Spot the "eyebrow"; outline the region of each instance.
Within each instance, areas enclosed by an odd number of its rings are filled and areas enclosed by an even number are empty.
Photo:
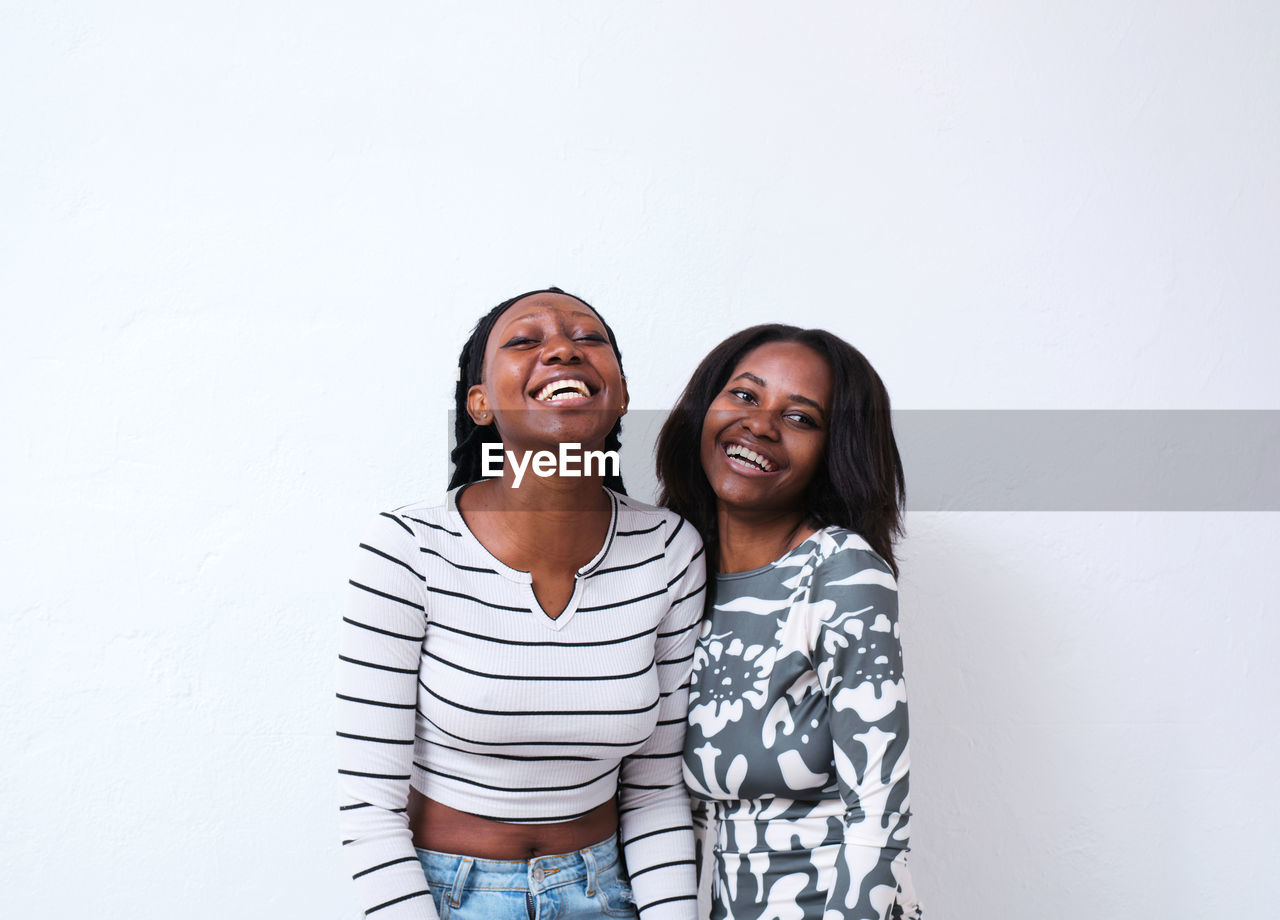
[[[545,308],[531,310],[523,314],[519,314],[508,321],[513,323],[536,316],[540,313],[545,311]],[[597,321],[603,324],[603,322],[594,312],[586,311],[571,311],[567,315],[573,317],[583,317]]]
[[[825,415],[826,411],[824,407],[817,402],[809,398],[799,394],[788,394],[788,398],[794,401],[802,403],[812,407]],[[765,380],[749,372],[744,372],[733,379],[738,380],[745,378],[763,388],[767,388],[768,384]]]

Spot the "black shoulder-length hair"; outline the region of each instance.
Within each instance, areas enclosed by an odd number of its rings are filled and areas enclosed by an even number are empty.
[[[825,359],[832,373],[833,394],[828,421],[824,460],[801,499],[807,518],[818,527],[838,525],[859,533],[898,575],[893,552],[894,541],[901,535],[905,492],[903,469],[891,425],[889,396],[878,374],[860,351],[828,331],[771,323],[747,328],[717,345],[698,366],[660,432],[656,455],[657,474],[662,486],[658,503],[687,518],[705,539],[709,567],[716,565],[718,541],[715,495],[703,471],[700,456],[702,429],[708,409],[728,382],[731,372],[748,352],[769,342],[796,342],[807,346]]]
[[[481,382],[485,350],[489,336],[499,317],[510,307],[526,297],[546,293],[564,294],[580,301],[601,320],[622,373],[622,357],[613,331],[599,311],[581,298],[554,287],[521,293],[497,305],[479,320],[461,351],[458,363],[458,376],[455,391],[455,446],[450,455],[453,466],[449,489],[483,478],[482,468],[483,448],[484,443],[501,443],[501,437],[494,425],[478,426],[467,412],[467,396],[471,387]],[[615,451],[620,449],[621,420],[619,419],[606,437],[605,449]],[[626,494],[620,472],[605,476],[604,485],[615,492]]]

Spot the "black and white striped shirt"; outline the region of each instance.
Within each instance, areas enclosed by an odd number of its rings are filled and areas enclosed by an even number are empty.
[[[458,513],[454,489],[442,506],[411,505],[379,516],[359,551],[341,638],[337,696],[343,844],[364,912],[381,920],[435,920],[436,915],[412,842],[405,811],[410,785],[448,807],[513,824],[563,822],[582,816],[620,792],[620,824],[625,857],[642,920],[689,920],[696,910],[692,833],[681,764],[692,653],[703,605],[705,566],[701,541],[692,527],[674,514],[610,492],[613,510],[608,536],[599,554],[576,574],[573,596],[557,618],[548,618],[535,599],[530,574],[505,566],[480,544]]]

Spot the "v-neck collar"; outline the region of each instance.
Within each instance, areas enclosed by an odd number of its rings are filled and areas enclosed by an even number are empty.
[[[531,572],[519,570],[507,565],[495,556],[475,535],[467,524],[458,506],[458,499],[462,491],[474,483],[467,483],[454,488],[447,493],[447,512],[465,542],[473,551],[477,551],[488,559],[497,573],[522,586],[530,612],[538,616],[548,628],[558,631],[564,627],[577,609],[582,593],[582,581],[598,568],[606,557],[613,543],[618,524],[619,510],[619,500],[616,494],[605,486],[604,490],[609,498],[611,516],[606,536],[598,553],[575,573],[574,587],[569,600],[561,612],[554,619],[544,611],[533,590]]]

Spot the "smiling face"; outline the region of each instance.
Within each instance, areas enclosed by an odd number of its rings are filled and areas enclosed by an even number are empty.
[[[731,372],[727,383],[711,403],[704,418],[700,448],[701,465],[720,505],[743,511],[795,511],[801,509],[803,493],[823,464],[832,397],[832,374],[825,358],[806,345],[794,342],[769,342],[746,353]]]
[[[584,303],[566,294],[538,293],[517,301],[497,319],[486,342],[481,383],[469,389],[467,404],[469,414],[478,425],[496,424],[508,449],[532,449],[564,442],[579,442],[587,449],[598,449],[625,409],[627,394],[621,370],[602,320]]]

